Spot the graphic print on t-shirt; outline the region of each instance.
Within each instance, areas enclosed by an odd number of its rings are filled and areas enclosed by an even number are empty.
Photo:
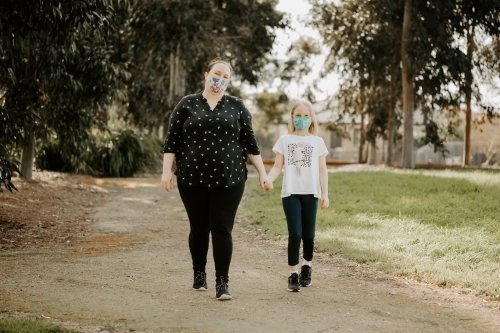
[[[287,148],[288,156],[288,165],[296,165],[296,171],[300,176],[301,171],[301,167],[311,167],[311,163],[313,151],[313,146],[305,142],[301,142],[299,143],[289,144]]]

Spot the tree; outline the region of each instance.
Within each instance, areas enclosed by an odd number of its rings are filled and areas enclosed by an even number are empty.
[[[203,88],[202,74],[211,58],[218,56],[230,58],[236,74],[232,82],[245,81],[251,84],[257,84],[259,71],[267,61],[266,55],[271,51],[275,36],[275,29],[284,28],[288,24],[283,14],[275,10],[276,0],[257,1],[237,0],[224,1],[214,0],[207,1],[150,0],[137,3],[130,20],[130,28],[125,39],[129,47],[129,57],[132,75],[129,85],[129,100],[128,111],[136,124],[149,127],[163,123],[163,131],[167,130],[170,111],[182,95],[198,91]]]
[[[323,75],[333,71],[340,71],[342,80],[339,91],[335,98],[340,100],[339,106],[348,117],[354,121],[361,119],[361,137],[359,151],[359,162],[363,162],[365,138],[369,141],[372,153],[370,157],[373,164],[375,141],[378,136],[382,136],[388,140],[387,164],[391,165],[392,161],[395,127],[397,122],[395,109],[398,98],[398,84],[400,80],[400,58],[397,51],[400,47],[401,28],[399,22],[402,18],[402,7],[393,1],[355,1],[345,1],[340,4],[322,1],[311,1],[313,7],[310,24],[317,28],[329,50],[323,71]],[[365,118],[370,119],[365,129]],[[343,117],[339,116],[338,122],[343,122]]]
[[[99,114],[112,98],[119,97],[120,89],[128,76],[124,65],[111,60],[114,31],[117,28],[112,0],[82,0],[77,2],[10,0],[1,2],[0,15],[0,89],[1,93],[0,114],[5,121],[0,143],[6,155],[0,158],[9,158],[10,150],[17,145],[23,147],[21,174],[27,178],[31,177],[34,154],[34,141],[37,136],[42,140],[55,135],[60,143],[61,153],[76,159],[79,151],[87,138],[87,132],[93,125],[99,125]],[[129,4],[128,0],[116,1],[125,7]]]
[[[495,38],[500,37],[500,4],[498,1],[486,0],[473,1],[469,0],[458,1],[456,15],[461,19],[459,33],[463,36],[466,42],[467,66],[465,70],[465,80],[461,90],[465,96],[465,101],[466,107],[464,148],[463,163],[464,167],[471,164],[471,136],[472,114],[472,98],[476,89],[476,100],[479,107],[488,114],[490,118],[493,114],[492,109],[482,105],[480,96],[475,87],[474,68],[487,67],[491,67],[487,64],[494,64],[500,56],[494,56],[490,53],[490,57],[476,57],[475,52],[477,49],[475,38],[478,33],[482,35],[481,37],[488,36]],[[484,65],[480,63],[484,60]]]

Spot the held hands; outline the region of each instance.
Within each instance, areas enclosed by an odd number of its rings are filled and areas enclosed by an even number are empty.
[[[327,209],[329,206],[329,199],[327,195],[322,195],[321,200],[321,209]]]
[[[268,192],[270,192],[273,188],[273,184],[269,179],[267,175],[264,175],[260,177],[259,184],[261,188]]]
[[[164,171],[162,175],[161,182],[162,187],[168,192],[174,187],[174,181],[172,171],[168,170],[166,171]]]

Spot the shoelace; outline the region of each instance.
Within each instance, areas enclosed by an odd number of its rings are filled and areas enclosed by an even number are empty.
[[[199,281],[200,282],[205,282],[205,273],[203,272],[198,272],[196,276],[195,275],[195,280]]]
[[[222,289],[226,289],[227,291],[228,287],[228,284],[224,281],[220,282],[222,283],[217,283],[216,287],[216,291],[218,292]]]

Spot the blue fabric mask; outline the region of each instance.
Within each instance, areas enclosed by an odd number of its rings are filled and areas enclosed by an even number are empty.
[[[293,121],[294,125],[297,130],[307,130],[310,126],[312,122],[312,120],[310,117],[302,116],[297,116],[293,118]]]

